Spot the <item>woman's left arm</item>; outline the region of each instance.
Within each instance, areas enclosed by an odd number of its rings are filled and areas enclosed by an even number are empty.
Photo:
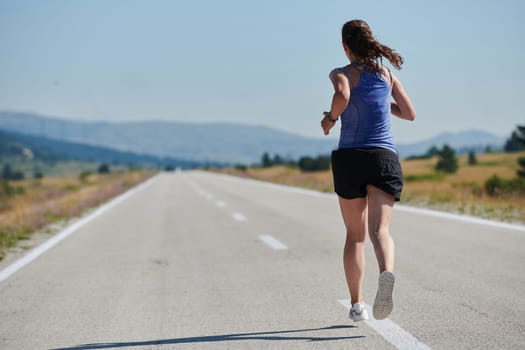
[[[405,90],[403,86],[397,77],[393,76],[393,80],[392,95],[395,101],[391,103],[391,113],[399,118],[411,121],[415,120],[416,116],[416,112],[411,100]]]

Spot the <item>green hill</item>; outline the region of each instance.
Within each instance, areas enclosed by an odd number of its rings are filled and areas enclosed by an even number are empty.
[[[54,166],[58,163],[65,162],[98,163],[105,163],[118,166],[153,168],[178,167],[187,169],[201,166],[204,164],[197,162],[184,160],[168,157],[160,157],[113,150],[108,148],[55,140],[44,137],[13,132],[11,131],[0,130],[0,162],[3,166],[7,164],[14,164],[22,167],[26,172],[35,167],[42,168],[50,165]]]

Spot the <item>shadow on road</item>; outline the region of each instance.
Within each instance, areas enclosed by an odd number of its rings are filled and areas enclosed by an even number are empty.
[[[230,334],[179,338],[160,340],[152,340],[133,342],[101,343],[87,344],[70,347],[51,349],[54,350],[78,350],[101,349],[158,345],[168,345],[194,343],[218,342],[235,341],[262,340],[275,341],[298,340],[302,340],[314,342],[317,341],[328,341],[363,338],[364,336],[321,337],[309,336],[284,336],[279,334],[286,334],[313,331],[318,331],[355,328],[355,326],[349,325],[336,325],[332,326],[319,328],[277,331],[265,332]]]

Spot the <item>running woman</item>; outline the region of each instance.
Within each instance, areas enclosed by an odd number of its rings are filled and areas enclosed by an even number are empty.
[[[380,272],[376,297],[373,306],[373,314],[376,319],[384,319],[390,314],[393,308],[392,294],[394,285],[394,244],[389,229],[394,203],[399,201],[403,185],[402,172],[391,131],[391,114],[403,119],[413,121],[417,116],[410,99],[398,78],[382,62],[383,56],[397,69],[401,69],[403,59],[400,54],[377,41],[367,23],[362,20],[353,20],[344,24],[342,31],[342,45],[350,64],[344,67],[334,69],[329,76],[335,90],[329,113],[324,111],[321,126],[326,136],[336,122],[341,119],[340,139],[338,149],[332,152],[332,168],[335,190],[337,194],[343,219],[346,229],[346,239],[343,256],[344,270],[352,305],[348,316],[354,321],[368,320],[368,314],[364,306],[362,290],[365,263],[364,244],[368,224],[369,236],[374,248]]]

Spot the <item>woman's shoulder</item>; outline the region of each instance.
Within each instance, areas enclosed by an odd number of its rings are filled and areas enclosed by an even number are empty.
[[[339,72],[343,73],[348,72],[352,70],[357,70],[357,68],[351,64],[347,64],[347,65],[340,67],[333,68],[330,72],[331,73],[335,73]]]
[[[345,67],[336,67],[331,70],[329,74],[329,79],[334,82],[338,79],[343,79],[348,80],[348,75],[344,68]]]
[[[331,77],[336,74],[341,74],[345,75],[345,67],[337,67],[335,68],[334,68],[330,71],[329,76]]]
[[[350,87],[355,87],[358,83],[360,79],[360,70],[350,64],[343,67],[334,68],[330,73],[330,77],[332,80],[335,75],[340,74],[344,76],[349,82],[350,83]]]

